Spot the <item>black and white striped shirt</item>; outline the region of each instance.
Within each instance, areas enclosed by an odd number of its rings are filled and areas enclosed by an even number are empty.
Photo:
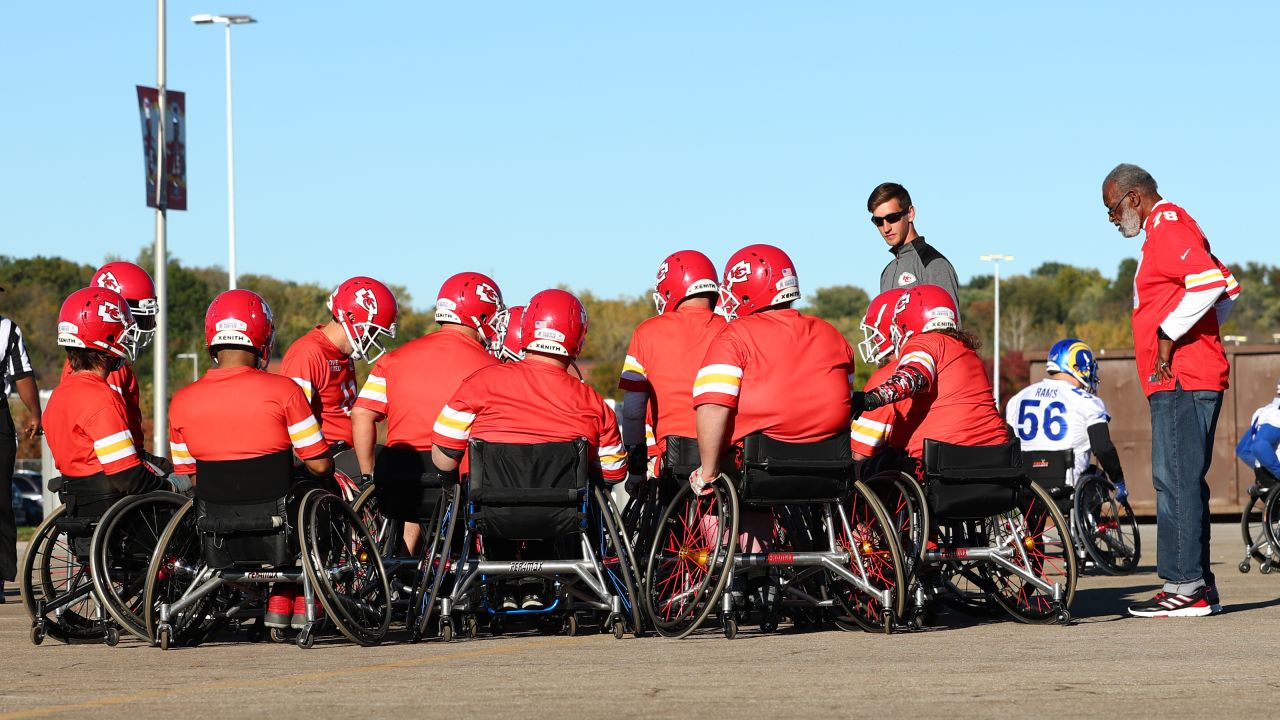
[[[5,398],[12,391],[14,381],[33,376],[33,370],[20,328],[11,319],[0,316],[0,380]],[[7,403],[3,403],[4,410],[7,414]]]

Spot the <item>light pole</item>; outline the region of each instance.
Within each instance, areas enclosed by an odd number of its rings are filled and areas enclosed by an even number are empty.
[[[232,73],[231,26],[255,23],[255,19],[247,15],[224,15],[201,14],[191,17],[192,22],[199,24],[223,24],[225,29],[226,97],[228,216],[229,248],[229,289],[236,289],[237,285],[234,168],[233,135]]]
[[[994,262],[994,356],[993,389],[995,401],[998,409],[1000,400],[1000,263],[1014,260],[1014,256],[1002,254],[989,254],[980,256],[980,260]]]
[[[189,359],[192,361],[193,369],[193,382],[198,381],[199,377],[198,372],[198,354],[193,352],[194,353],[179,353],[175,356],[179,359]]]

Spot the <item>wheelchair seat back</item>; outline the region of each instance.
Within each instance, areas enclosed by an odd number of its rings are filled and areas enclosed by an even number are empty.
[[[402,446],[385,447],[378,455],[374,476],[375,492],[379,511],[386,517],[403,522],[426,523],[431,521],[441,496],[443,484],[439,472],[432,463],[430,450],[422,451]]]
[[[849,495],[854,465],[847,431],[841,432],[827,439],[810,443],[790,443],[772,438],[762,433],[755,433],[744,438],[740,487],[741,501],[756,505],[842,502]]]
[[[66,533],[74,553],[81,558],[88,558],[94,527],[103,514],[126,495],[112,484],[103,472],[94,475],[82,477],[63,476],[49,480],[50,490],[56,492],[67,511],[56,521],[58,529]]]
[[[674,435],[664,437],[665,447],[661,462],[661,472],[664,477],[679,479],[687,479],[689,475],[702,464],[697,439]]]
[[[585,504],[588,485],[592,476],[588,442],[583,437],[572,441],[531,444],[498,443],[475,439],[469,441],[470,474],[468,481],[468,495],[472,508],[470,520],[479,533],[496,539],[527,540],[561,537],[585,529]]]
[[[197,460],[195,494],[197,526],[201,533],[204,561],[217,569],[277,567],[292,565],[297,554],[296,539],[288,532],[290,507],[288,501],[293,475],[293,459],[290,450],[253,458],[221,461]]]
[[[932,511],[937,518],[955,520],[980,519],[1011,511],[1017,504],[1018,495],[1027,483],[1021,464],[1020,444],[1015,438],[1001,445],[983,446],[962,446],[926,439],[924,443],[924,469],[928,499]]]
[[[1022,451],[1022,465],[1027,478],[1037,483],[1057,501],[1061,509],[1070,501],[1073,489],[1071,485],[1075,464],[1074,451],[1069,449],[1050,451]]]

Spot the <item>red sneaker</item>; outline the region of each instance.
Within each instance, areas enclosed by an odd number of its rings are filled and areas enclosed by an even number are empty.
[[[293,629],[301,629],[306,626],[307,622],[306,611],[306,598],[304,592],[298,591],[293,599],[292,610],[291,625]],[[323,608],[317,599],[314,603],[314,616],[318,621],[323,615]]]
[[[264,614],[263,623],[266,627],[282,629],[289,628],[296,597],[300,595],[298,589],[294,584],[282,583],[276,583],[272,588],[269,595],[266,610]]]

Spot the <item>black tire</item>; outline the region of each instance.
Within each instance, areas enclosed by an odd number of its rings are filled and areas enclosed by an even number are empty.
[[[126,497],[111,507],[102,517],[93,535],[90,552],[90,568],[95,591],[103,606],[116,623],[127,632],[138,638],[149,642],[142,606],[151,557],[174,513],[186,503],[187,499],[181,495],[166,491],[154,492]]]
[[[1266,535],[1263,525],[1263,516],[1269,492],[1266,488],[1250,487],[1249,498],[1242,511],[1240,524],[1242,538],[1248,557],[1241,564],[1242,569],[1247,567],[1250,558],[1259,563],[1275,558],[1276,554]],[[1249,572],[1246,568],[1242,572]]]
[[[75,599],[59,611],[45,610],[40,640],[48,636],[64,642],[95,640],[101,639],[105,633],[105,623],[99,617],[99,604],[93,589],[88,563],[74,552],[73,541],[57,524],[66,513],[65,506],[60,506],[45,518],[31,538],[21,571],[21,596],[29,615],[36,621],[40,601],[50,602],[69,595]],[[33,640],[37,629],[33,627]]]
[[[457,531],[458,517],[462,510],[462,491],[458,485],[443,488],[437,508],[437,518],[422,550],[423,563],[414,590],[407,622],[411,633],[423,638],[427,635],[432,617],[436,614],[437,601],[442,590],[447,587],[446,578],[452,576],[451,565],[454,548],[454,536]]]
[[[303,496],[299,506],[297,529],[299,533],[303,568],[330,621],[350,640],[364,646],[376,645],[384,638],[390,623],[390,588],[379,548],[361,519],[341,497],[322,489],[313,489]]]
[[[1265,537],[1271,548],[1273,555],[1280,546],[1278,542],[1280,535],[1280,492],[1268,492],[1263,512],[1263,529]],[[1268,559],[1267,566],[1268,570],[1277,563],[1274,557]]]
[[[992,585],[994,600],[1018,621],[1028,623],[1056,622],[1062,610],[1068,610],[1073,599],[1077,575],[1076,557],[1070,530],[1054,499],[1033,481],[1020,495],[1018,505],[1013,512],[987,519],[992,539],[995,543],[1011,545],[1017,551],[1013,560],[1046,582],[1062,585],[1060,606],[1047,595],[1017,575],[991,563],[983,564],[982,569]]]
[[[1136,570],[1141,558],[1141,538],[1136,518],[1127,500],[1116,500],[1114,485],[1103,477],[1096,475],[1084,475],[1078,481],[1074,491],[1073,508],[1073,526],[1086,551],[1099,570],[1110,575],[1130,574]]]
[[[643,631],[640,597],[637,593],[637,573],[633,550],[625,533],[622,529],[621,519],[609,493],[593,486],[592,491],[602,522],[603,541],[598,560],[603,564],[603,572],[613,592],[619,595],[626,620],[633,634],[639,636]]]
[[[877,474],[863,482],[876,494],[897,531],[904,562],[904,575],[907,587],[911,585],[918,569],[923,562],[932,520],[927,501],[922,487],[912,476],[906,473],[889,471]]]
[[[661,635],[682,638],[696,630],[713,611],[719,610],[719,601],[732,572],[738,537],[738,503],[736,490],[726,476],[721,475],[712,483],[713,492],[696,498],[687,484],[683,484],[660,518],[647,558],[643,594],[650,621]],[[707,527],[714,527],[714,539],[707,540]]]
[[[1004,613],[1003,608],[992,599],[994,587],[981,569],[982,562],[958,559],[944,562],[930,569],[930,573],[936,573],[937,599],[943,606],[966,615],[979,618],[991,618]],[[987,522],[982,520],[950,521],[937,527],[939,546],[958,547],[984,547],[990,543]]]
[[[204,563],[200,535],[197,529],[193,502],[189,500],[176,510],[165,529],[150,560],[142,608],[148,642],[158,642],[159,612],[162,603],[172,603],[181,598],[197,583],[209,579],[210,573]],[[235,591],[224,586],[206,595],[169,619],[167,638],[171,645],[194,646],[212,637],[227,623],[222,611]]]
[[[894,621],[904,616],[907,597],[906,566],[899,543],[897,527],[874,492],[860,480],[852,485],[849,501],[836,508],[845,516],[836,524],[836,545],[849,554],[849,569],[853,574],[867,578],[876,588],[893,590],[892,604],[886,608],[878,598],[864,592],[834,573],[828,573],[837,605],[841,611],[834,619],[836,625],[845,631],[859,628],[871,632],[884,632],[886,615]]]

